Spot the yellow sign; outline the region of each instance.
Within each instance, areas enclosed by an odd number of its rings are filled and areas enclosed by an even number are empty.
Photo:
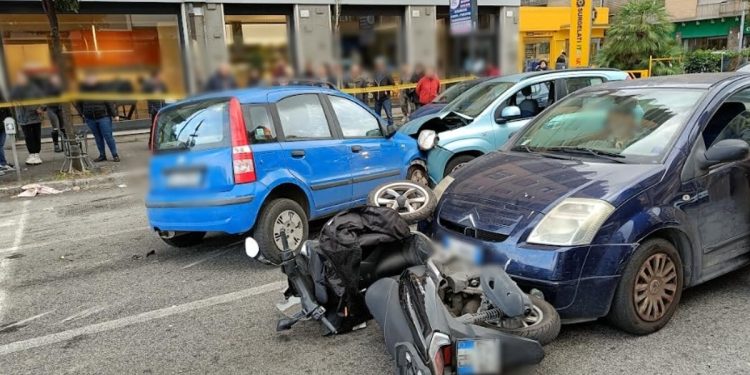
[[[589,66],[591,34],[592,30],[592,0],[571,0],[571,22],[569,42],[570,44],[569,59],[568,63],[570,68],[577,67],[585,67]]]

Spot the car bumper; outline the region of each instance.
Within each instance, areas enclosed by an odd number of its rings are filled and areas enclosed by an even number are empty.
[[[253,227],[261,205],[261,200],[253,193],[249,191],[238,191],[233,190],[217,196],[207,197],[173,197],[149,195],[146,200],[147,215],[152,229],[164,231],[213,231],[234,234],[245,233]]]
[[[431,185],[436,185],[443,179],[446,166],[448,162],[454,155],[454,153],[442,147],[436,146],[427,153],[427,168],[429,180]]]
[[[580,320],[592,320],[607,315],[624,266],[624,262],[635,248],[635,244],[610,244],[569,247],[565,248],[520,246],[511,243],[510,239],[500,243],[478,241],[464,236],[458,236],[462,239],[475,242],[485,250],[484,262],[506,265],[506,270],[524,291],[537,289],[543,293],[546,300],[555,306],[562,319],[571,321]],[[436,225],[435,233],[436,239],[446,235],[456,237],[456,233]]]

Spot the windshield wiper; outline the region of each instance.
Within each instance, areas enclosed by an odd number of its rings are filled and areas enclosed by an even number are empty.
[[[626,163],[622,159],[627,158],[623,155],[618,153],[585,147],[571,146],[559,146],[557,147],[552,147],[546,148],[547,151],[558,152],[574,153],[581,154],[586,154],[611,161],[617,163]]]
[[[570,157],[564,157],[566,156],[552,154],[540,151],[540,149],[532,148],[528,145],[521,144],[512,146],[511,151],[525,152],[541,156],[547,158],[562,160],[575,160]]]

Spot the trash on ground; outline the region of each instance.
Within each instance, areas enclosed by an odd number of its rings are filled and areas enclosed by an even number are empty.
[[[22,186],[23,193],[22,191],[17,197],[34,197],[41,194],[42,195],[58,194],[62,193],[62,191],[46,186],[38,184],[30,184]]]

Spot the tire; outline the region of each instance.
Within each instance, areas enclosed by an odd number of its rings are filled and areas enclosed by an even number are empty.
[[[515,328],[507,328],[485,323],[480,325],[538,341],[542,346],[550,343],[558,336],[561,329],[561,318],[553,306],[539,297],[529,295],[530,298],[538,313],[541,312],[542,320],[525,327]]]
[[[477,157],[470,155],[460,155],[451,159],[447,164],[444,173],[443,177],[447,176],[465,164],[471,161]]]
[[[185,232],[178,234],[171,238],[161,238],[165,243],[173,247],[182,248],[194,246],[200,244],[207,232]]]
[[[683,267],[679,253],[673,244],[663,239],[651,239],[642,243],[636,250],[627,265],[619,283],[607,319],[616,327],[626,332],[637,335],[649,334],[662,328],[668,323],[678,307],[684,284]],[[639,313],[638,307],[655,300],[662,300],[662,306],[654,302],[654,316],[643,317],[651,311],[647,306],[644,313]],[[647,272],[646,262],[649,262],[654,275],[663,275],[649,281],[647,277],[643,272]],[[663,271],[659,272],[658,263],[655,267],[653,261],[661,259]],[[639,294],[645,297],[636,299],[636,288],[643,289]],[[667,297],[671,298],[668,303],[664,302]],[[670,265],[674,268],[673,272],[669,271]]]
[[[399,212],[400,216],[408,222],[416,222],[427,218],[431,216],[437,204],[437,200],[432,190],[421,184],[415,183],[411,181],[397,181],[380,185],[371,191],[368,196],[368,205],[378,207],[389,207]]]
[[[425,170],[422,166],[418,165],[413,165],[408,169],[407,174],[407,179],[411,181],[425,186],[429,186],[429,179]]]
[[[260,251],[263,257],[270,262],[277,265],[281,263],[281,245],[277,243],[275,235],[275,225],[283,226],[286,230],[290,230],[287,234],[290,248],[297,253],[308,236],[308,220],[304,209],[296,201],[285,198],[278,198],[266,203],[261,211],[259,218],[253,233],[254,239],[258,242]],[[293,217],[290,213],[296,214],[298,220]]]

